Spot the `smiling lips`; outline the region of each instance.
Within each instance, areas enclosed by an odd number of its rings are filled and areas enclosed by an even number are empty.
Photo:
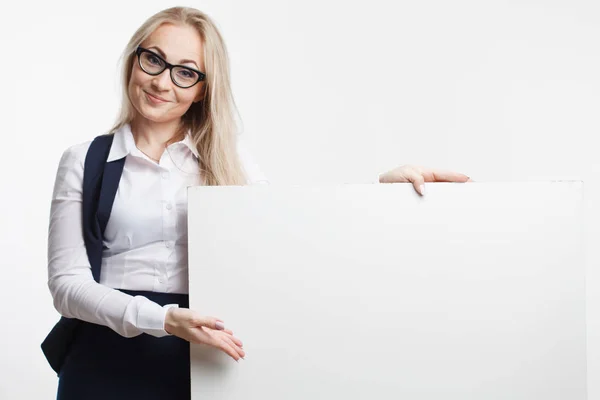
[[[157,104],[168,102],[167,100],[162,98],[155,95],[153,95],[147,92],[145,92],[145,93],[150,101]]]

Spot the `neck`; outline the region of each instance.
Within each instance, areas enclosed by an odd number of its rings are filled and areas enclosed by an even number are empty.
[[[157,123],[138,116],[130,124],[132,133],[135,139],[136,145],[146,148],[163,148],[172,142],[174,142],[182,139],[179,119],[172,121],[161,123]]]

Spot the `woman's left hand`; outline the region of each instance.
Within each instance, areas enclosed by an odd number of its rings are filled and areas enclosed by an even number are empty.
[[[411,182],[418,193],[425,196],[425,182],[458,182],[462,183],[472,181],[469,177],[463,174],[455,172],[435,169],[412,165],[404,165],[391,170],[379,175],[379,183],[390,183]]]

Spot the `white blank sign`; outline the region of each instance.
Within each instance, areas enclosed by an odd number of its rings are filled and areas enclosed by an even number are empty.
[[[244,343],[247,358],[237,363],[221,352],[201,345],[192,345],[192,390],[194,399],[400,399],[423,400],[443,399],[586,400],[585,278],[584,274],[581,182],[545,182],[541,183],[509,183],[427,184],[427,196],[420,198],[410,184],[348,185],[321,187],[268,186],[234,187],[195,187],[188,189],[189,217],[190,306],[202,314],[220,317]]]

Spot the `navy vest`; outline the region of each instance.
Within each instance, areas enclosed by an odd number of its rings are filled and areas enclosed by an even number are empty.
[[[103,235],[108,221],[119,184],[125,162],[125,158],[106,163],[113,140],[114,134],[97,136],[92,142],[87,152],[84,167],[82,195],[82,225],[84,241],[94,280],[99,283],[100,278],[103,248]],[[61,317],[40,346],[51,367],[58,374],[68,353],[69,347],[74,338],[81,321],[76,319]]]

